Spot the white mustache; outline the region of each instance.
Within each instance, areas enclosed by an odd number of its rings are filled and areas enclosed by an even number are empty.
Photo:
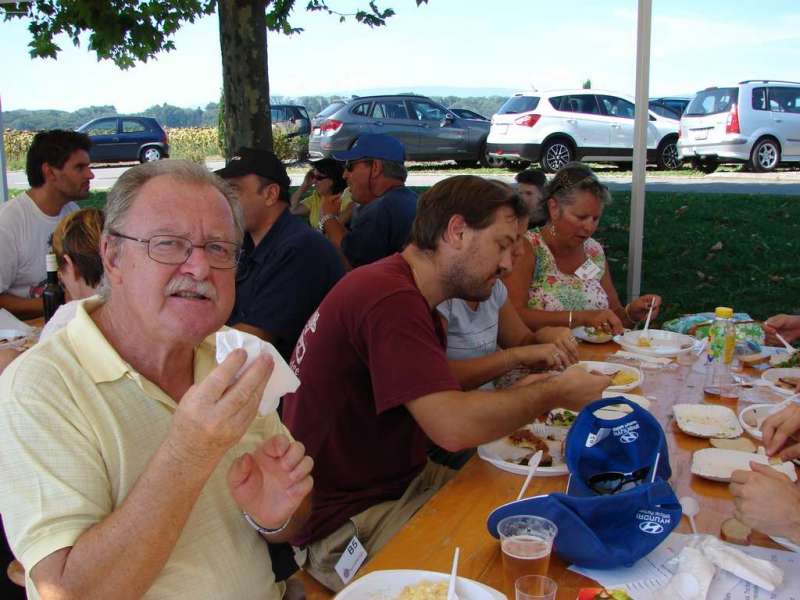
[[[182,275],[179,275],[170,280],[164,291],[165,296],[170,296],[182,292],[187,292],[203,296],[215,302],[218,296],[215,286],[210,281],[197,281],[190,277]]]

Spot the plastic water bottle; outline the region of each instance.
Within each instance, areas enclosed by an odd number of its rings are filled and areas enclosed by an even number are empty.
[[[736,333],[733,319],[733,309],[728,307],[716,307],[715,312],[715,319],[709,330],[709,361],[707,365],[704,387],[704,393],[729,398],[738,398],[739,392],[739,387],[733,377],[732,366],[736,341]]]

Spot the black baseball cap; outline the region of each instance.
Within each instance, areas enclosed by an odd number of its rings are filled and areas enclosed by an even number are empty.
[[[224,179],[246,176],[250,174],[256,174],[279,185],[281,189],[281,197],[287,196],[290,184],[290,179],[282,162],[272,151],[245,147],[240,149],[230,160],[224,168],[218,170],[214,173]]]

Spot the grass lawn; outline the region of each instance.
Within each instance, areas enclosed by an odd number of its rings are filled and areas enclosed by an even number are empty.
[[[660,320],[672,318],[680,314],[711,310],[718,305],[732,305],[735,310],[747,312],[760,320],[779,312],[800,313],[800,197],[744,195],[648,193],[646,208],[642,291],[660,294],[665,300]],[[605,246],[615,286],[624,299],[627,276],[628,232],[630,193],[615,192],[613,203],[607,207],[595,236]],[[80,202],[82,206],[104,206],[106,192],[92,192],[90,198]],[[10,198],[21,190],[10,190]],[[419,194],[427,188],[414,188]]]

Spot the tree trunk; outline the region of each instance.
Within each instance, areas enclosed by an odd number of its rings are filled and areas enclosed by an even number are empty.
[[[221,0],[218,5],[225,113],[224,118],[226,159],[243,146],[271,150],[273,145],[269,107],[269,94],[267,46],[266,6],[270,0]]]

